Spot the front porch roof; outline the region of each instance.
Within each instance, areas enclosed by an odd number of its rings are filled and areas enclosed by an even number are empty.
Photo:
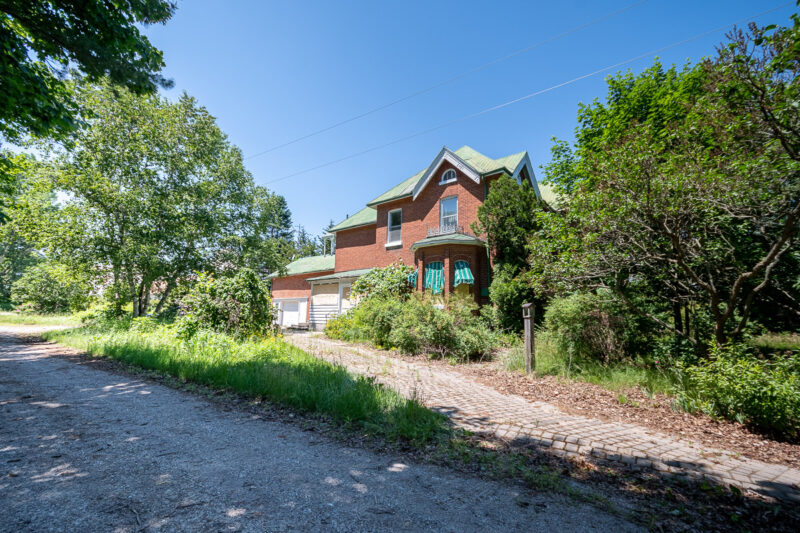
[[[308,282],[317,281],[334,281],[342,279],[351,278],[357,278],[373,269],[367,268],[340,272],[322,276],[312,278],[308,278]]]
[[[436,236],[426,238],[416,242],[409,248],[412,252],[421,248],[449,244],[456,244],[480,246],[485,246],[485,241],[484,240],[474,236],[457,233]]]

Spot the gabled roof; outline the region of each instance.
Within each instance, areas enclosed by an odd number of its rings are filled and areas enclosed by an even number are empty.
[[[312,256],[300,258],[288,264],[285,268],[285,274],[274,273],[269,276],[270,278],[290,276],[308,273],[334,270],[335,266],[335,255],[325,255],[323,256]]]
[[[377,222],[377,211],[371,207],[366,207],[328,230],[330,233],[362,226],[374,224]]]
[[[500,172],[505,172],[511,176],[518,170],[520,164],[525,158],[527,152],[521,152],[496,159],[492,159],[465,145],[455,151],[451,152],[472,169],[482,176],[488,175]],[[373,207],[379,204],[411,196],[419,183],[430,169],[433,163],[424,169],[370,201],[367,205]]]

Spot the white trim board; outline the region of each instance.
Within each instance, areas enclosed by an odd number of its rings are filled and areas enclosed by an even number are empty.
[[[416,200],[418,196],[430,181],[432,177],[444,161],[448,162],[465,175],[476,183],[480,183],[481,175],[449,149],[444,146],[431,164],[423,176],[418,182],[413,191],[412,200]]]

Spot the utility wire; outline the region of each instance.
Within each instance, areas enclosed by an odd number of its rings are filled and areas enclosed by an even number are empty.
[[[293,173],[265,182],[271,184],[313,171],[400,143],[432,132],[506,107],[594,76],[599,74],[699,39],[731,27],[774,12],[793,4],[795,2],[788,2],[777,7],[713,29],[665,46],[636,56],[554,85],[479,111],[449,121],[373,147]]]
[[[248,160],[263,155],[318,135],[396,105],[464,78],[497,64],[534,49],[567,36],[630,10],[649,1],[650,0],[642,0],[628,6],[578,26],[572,28],[554,36],[503,56],[442,81],[392,101],[320,129],[290,140],[244,158]]]

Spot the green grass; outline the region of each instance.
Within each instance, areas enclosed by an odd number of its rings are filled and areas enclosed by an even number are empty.
[[[80,320],[71,314],[54,314],[50,315],[30,314],[24,314],[13,312],[0,312],[0,325],[4,324],[9,325],[59,325],[76,326],[80,324]]]
[[[546,334],[536,336],[536,374],[540,376],[552,375],[572,380],[592,383],[613,391],[618,391],[638,387],[654,393],[669,393],[675,384],[672,378],[666,374],[645,366],[633,363],[623,364],[603,364],[599,362],[582,359],[572,359],[558,350],[555,342]],[[523,344],[518,344],[504,354],[501,361],[505,369],[511,371],[519,371],[525,368]]]
[[[160,371],[184,380],[203,384],[214,388],[230,390],[253,397],[261,397],[299,410],[327,415],[338,421],[357,424],[369,433],[392,439],[401,439],[417,443],[425,443],[450,430],[445,416],[432,411],[365,377],[351,375],[343,367],[318,359],[278,338],[240,341],[222,334],[201,331],[188,341],[180,341],[171,326],[150,324],[141,327],[135,323],[130,329],[84,328],[48,332],[43,336],[47,339],[86,351],[90,354],[112,358],[147,369]]]
[[[753,347],[763,352],[771,352],[794,351],[800,350],[800,335],[796,333],[790,333],[766,333],[752,339],[750,343]]]

